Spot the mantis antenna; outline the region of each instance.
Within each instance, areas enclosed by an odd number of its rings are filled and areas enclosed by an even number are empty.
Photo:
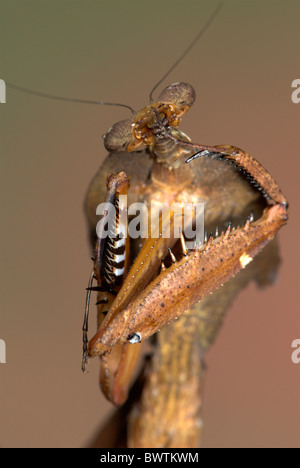
[[[108,102],[100,101],[85,100],[81,99],[74,98],[70,98],[44,93],[32,90],[25,88],[9,83],[5,82],[7,87],[15,90],[45,98],[63,101],[87,104],[103,105],[108,106],[116,106],[126,108],[130,110],[133,116],[136,112],[129,106],[124,104]]]
[[[68,102],[109,106],[116,106],[125,108],[129,110],[133,116],[136,112],[128,105],[117,103],[98,101],[88,100],[73,98],[64,97],[36,91],[26,88],[10,83],[5,82],[7,87],[21,92],[49,99],[58,100]],[[180,56],[175,62],[167,71],[159,81],[154,86],[150,93],[150,103],[154,101],[152,97],[155,90],[185,57],[204,34],[216,17],[223,5],[224,1],[225,0],[221,0],[212,14],[201,30]]]
[[[203,27],[197,35],[184,51],[181,55],[175,62],[167,71],[163,76],[155,85],[151,91],[150,94],[150,103],[154,102],[153,101],[153,97],[152,97],[154,92],[157,88],[185,57],[204,34],[216,17],[221,9],[223,5],[224,1],[222,0],[217,6],[216,8]]]

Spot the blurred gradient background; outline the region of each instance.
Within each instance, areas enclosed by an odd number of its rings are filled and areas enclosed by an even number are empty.
[[[4,447],[85,447],[112,410],[98,389],[98,360],[91,362],[88,375],[81,374],[81,334],[86,288],[91,265],[83,202],[89,182],[106,155],[101,137],[114,122],[129,117],[125,109],[72,104],[48,100],[7,89],[7,104],[1,104],[1,295],[0,337],[7,344],[7,363],[0,365],[0,445]],[[300,2],[295,0],[226,0],[223,9],[203,38],[160,88],[175,81],[187,81],[196,88],[197,100],[181,126],[195,142],[207,144],[235,144],[255,156],[273,175],[290,201],[290,222],[279,232],[282,263],[277,286],[259,292],[253,284],[241,293],[230,310],[216,342],[208,354],[204,412],[204,447],[300,447],[300,366],[291,362],[291,342],[300,336],[299,304],[300,300],[299,276],[299,120],[300,106],[291,102],[291,82],[299,76],[299,24]],[[64,0],[0,0],[0,79],[38,91],[85,99],[113,101],[128,104],[137,110],[147,105],[150,90],[196,35],[217,5],[217,1],[210,1]],[[95,327],[96,319],[91,318],[91,328]]]

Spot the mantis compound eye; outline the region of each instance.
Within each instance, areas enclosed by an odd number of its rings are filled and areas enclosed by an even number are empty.
[[[172,103],[182,109],[183,112],[185,112],[193,105],[196,96],[193,87],[187,83],[182,82],[176,83],[170,85],[164,89],[158,97],[158,101],[164,102],[168,102]]]
[[[126,152],[128,143],[129,143],[132,137],[132,121],[129,119],[120,121],[113,125],[103,137],[105,147],[109,152],[116,153]]]

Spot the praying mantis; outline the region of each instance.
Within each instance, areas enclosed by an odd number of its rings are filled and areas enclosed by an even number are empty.
[[[110,154],[92,183],[86,201],[86,209],[94,254],[94,266],[87,292],[89,298],[93,287],[91,282],[95,275],[98,285],[94,288],[105,289],[97,291],[98,330],[88,345],[86,328],[84,332],[84,367],[88,357],[99,356],[101,365],[100,380],[105,395],[116,405],[123,404],[127,397],[143,341],[151,341],[151,357],[147,359],[141,375],[142,391],[135,399],[129,414],[128,431],[128,445],[138,447],[198,447],[202,426],[201,415],[204,366],[203,361],[205,353],[214,340],[226,310],[236,294],[253,278],[261,285],[265,282],[269,271],[276,267],[276,244],[272,240],[279,229],[287,220],[287,203],[273,179],[253,158],[238,148],[226,146],[209,147],[192,143],[189,138],[177,129],[180,119],[193,103],[194,93],[190,85],[180,84],[165,89],[153,103],[127,123],[117,124],[106,135],[104,141]],[[95,238],[97,220],[96,205],[111,197],[115,202],[123,192],[128,195],[129,203],[139,201],[148,206],[153,200],[157,203],[166,199],[183,203],[193,200],[205,204],[205,219],[206,241],[196,249],[188,251],[183,233],[177,238],[130,242],[121,254],[112,243],[102,251],[102,243]],[[110,269],[123,269],[121,282],[108,289],[103,283],[109,279],[102,274],[102,263],[109,265]],[[125,255],[124,265],[108,261],[108,255]],[[259,257],[253,258],[263,249]]]
[[[87,291],[87,304],[84,324],[83,371],[89,357],[99,357],[101,365],[100,380],[102,391],[113,404],[121,405],[126,401],[141,350],[141,343],[149,338],[152,343],[151,357],[147,359],[140,378],[142,389],[129,409],[128,428],[128,447],[199,447],[202,429],[201,410],[205,352],[212,343],[221,325],[224,313],[240,289],[253,278],[261,285],[268,283],[269,272],[276,269],[278,261],[275,236],[288,219],[288,203],[274,179],[252,156],[237,147],[224,145],[212,146],[195,144],[178,128],[182,117],[191,107],[195,99],[195,90],[188,83],[175,83],[165,88],[154,102],[150,94],[150,104],[131,118],[117,123],[104,135],[104,144],[109,153],[92,182],[87,195],[85,206],[92,243],[95,247],[94,264]],[[167,219],[161,218],[159,234],[156,238],[126,240],[118,235],[128,231],[127,223],[121,230],[119,201],[122,194],[128,197],[128,204],[139,202],[150,208],[151,204],[196,202],[205,204],[205,235],[202,243],[189,250],[182,230],[166,239],[163,235],[165,229],[174,224],[175,214],[171,212]],[[117,210],[117,218],[108,240],[95,237],[97,221],[96,208],[103,200],[112,201]],[[97,291],[98,330],[89,342],[87,336],[88,306],[92,289]],[[95,278],[97,286],[92,285]]]
[[[256,255],[265,247],[266,257],[275,257],[273,240],[277,232],[287,221],[287,200],[270,174],[251,156],[238,148],[230,146],[210,147],[193,143],[176,128],[181,115],[191,106],[195,95],[193,88],[185,83],[177,83],[166,88],[160,95],[157,102],[151,104],[131,119],[115,124],[104,137],[105,148],[112,150],[92,182],[86,201],[86,206],[91,234],[95,228],[95,208],[101,199],[113,198],[115,204],[121,192],[127,193],[131,201],[139,200],[148,205],[153,201],[183,202],[193,199],[205,203],[205,229],[214,234],[206,235],[203,243],[190,252],[186,247],[184,236],[165,238],[161,235],[165,227],[163,219],[159,237],[146,239],[136,256],[131,257],[123,239],[123,253],[127,259],[122,265],[124,276],[123,283],[114,288],[118,266],[113,259],[113,247],[118,248],[119,237],[106,248],[102,239],[97,239],[93,275],[99,284],[94,289],[89,282],[87,294],[93,289],[98,290],[98,331],[88,344],[86,322],[84,326],[84,348],[83,369],[89,357],[99,356],[101,363],[101,386],[107,398],[117,405],[124,403],[139,354],[141,342],[159,332],[140,401],[135,405],[130,417],[129,432],[130,447],[153,447],[198,447],[201,429],[201,379],[204,353],[213,340],[220,325],[226,308],[240,288],[256,275],[258,282],[263,282],[262,257],[248,267]],[[147,148],[141,152],[131,150],[143,145]],[[167,115],[171,115],[175,126],[171,125]],[[126,262],[131,264],[130,268],[123,266]]]

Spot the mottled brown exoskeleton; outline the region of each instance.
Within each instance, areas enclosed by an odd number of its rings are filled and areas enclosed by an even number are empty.
[[[131,240],[131,252],[124,246],[127,267],[122,269],[122,285],[114,286],[114,272],[118,271],[118,264],[113,261],[114,241],[107,248],[101,239],[97,239],[94,274],[99,286],[92,288],[98,290],[98,330],[87,346],[85,325],[84,365],[88,357],[101,356],[101,384],[105,394],[113,403],[120,405],[126,400],[130,383],[140,349],[139,343],[154,335],[152,355],[143,371],[141,392],[134,397],[129,415],[127,444],[131,447],[198,447],[201,433],[201,422],[203,359],[205,352],[214,339],[221,324],[224,313],[238,291],[253,278],[260,286],[269,283],[278,263],[277,248],[273,240],[279,228],[287,222],[287,202],[273,178],[253,157],[236,147],[230,146],[209,147],[192,143],[188,137],[177,128],[181,118],[193,104],[196,95],[191,85],[185,83],[176,83],[164,89],[157,100],[129,119],[116,123],[104,137],[104,145],[110,153],[93,180],[87,195],[86,210],[92,240],[95,236],[97,204],[113,195],[115,204],[121,190],[128,192],[129,203],[141,202],[150,208],[150,204],[196,202],[205,204],[205,240],[190,252],[186,247],[185,235]],[[160,235],[175,218],[161,219]],[[113,275],[110,285],[107,274]],[[252,261],[264,247],[262,254]],[[102,246],[101,256],[96,254]]]

